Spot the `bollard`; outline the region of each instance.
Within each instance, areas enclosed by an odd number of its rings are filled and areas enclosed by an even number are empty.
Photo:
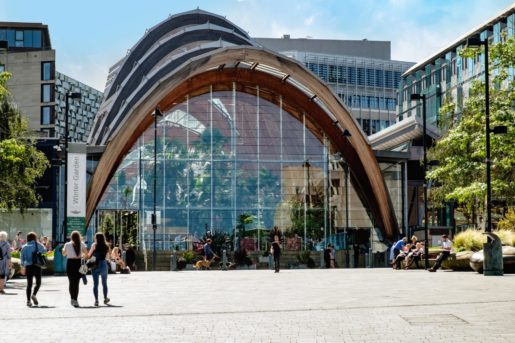
[[[177,271],[177,257],[175,252],[173,252],[170,258],[170,271]]]
[[[484,272],[482,273],[486,276],[503,276],[503,266],[502,245],[501,241],[498,236],[492,233],[488,232],[484,234],[488,235],[488,242],[484,243],[484,247],[483,254],[484,254],[483,267]]]
[[[64,245],[65,244],[58,244],[55,249],[54,252],[54,274],[57,275],[62,275],[66,273],[66,267],[67,259],[64,255],[63,257],[61,250]]]
[[[226,271],[227,269],[227,254],[225,248],[222,252],[222,270]]]

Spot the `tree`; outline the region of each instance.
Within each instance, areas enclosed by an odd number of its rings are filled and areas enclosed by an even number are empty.
[[[12,102],[11,96],[5,85],[10,76],[10,73],[0,73],[0,186],[2,190],[0,193],[0,208],[11,210],[18,207],[21,211],[29,207],[37,205],[40,199],[34,187],[38,178],[42,176],[49,165],[48,161],[43,153],[37,150],[33,141],[28,136],[27,124],[16,107]]]
[[[456,116],[454,103],[448,100],[440,110],[442,120],[440,124],[445,131],[442,137],[429,152],[429,158],[440,161],[439,165],[428,173],[428,179],[434,184],[430,194],[435,205],[453,201],[469,222],[478,225],[484,223],[486,204],[486,166],[484,162],[486,157],[485,118],[485,82],[475,81],[472,85],[469,96],[464,105],[460,116]],[[514,80],[509,71],[515,64],[515,38],[503,38],[502,42],[491,47],[490,62],[493,76],[490,86],[490,128],[503,125],[508,127],[508,134],[491,135],[492,191],[492,199],[505,200],[508,206],[513,206],[515,191],[515,133],[512,126],[515,121],[515,103]],[[461,55],[466,58],[474,57],[481,51],[469,48],[462,51]]]

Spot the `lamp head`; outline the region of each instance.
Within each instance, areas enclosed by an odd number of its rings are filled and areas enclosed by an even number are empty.
[[[466,45],[470,47],[478,47],[485,44],[485,41],[483,41],[477,36],[469,38],[468,38],[466,42]]]
[[[155,109],[154,114],[153,112],[153,116],[160,117],[164,116],[163,115],[158,105]]]
[[[425,95],[422,95],[417,93],[415,94],[411,94],[410,96],[410,100],[423,100],[425,97]]]
[[[491,131],[492,133],[497,134],[507,134],[508,130],[507,126],[495,126]]]

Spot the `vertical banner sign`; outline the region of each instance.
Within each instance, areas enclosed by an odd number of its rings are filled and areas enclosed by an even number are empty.
[[[85,217],[86,217],[86,170],[87,166],[86,151],[86,144],[73,143],[69,145],[69,150],[67,162],[68,166],[67,181],[68,185],[67,192],[67,237],[69,237],[72,231],[79,231],[83,237],[86,235]]]

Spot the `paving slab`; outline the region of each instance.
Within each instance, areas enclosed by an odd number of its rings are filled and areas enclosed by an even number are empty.
[[[433,274],[423,270],[396,271],[389,269],[294,269],[275,273],[265,270],[158,272],[135,272],[129,275],[108,275],[110,306],[94,307],[91,275],[87,286],[81,285],[79,297],[80,309],[70,306],[67,277],[44,277],[42,287],[38,295],[40,306],[28,308],[25,303],[25,279],[16,279],[9,282],[6,295],[0,295],[0,322],[6,333],[18,333],[37,328],[48,342],[69,342],[92,338],[96,342],[110,342],[114,339],[126,342],[386,342],[398,342],[406,337],[417,342],[515,342],[515,275],[493,276],[486,277],[477,273],[442,271]],[[17,334],[16,342],[31,341],[30,335],[25,337]]]

